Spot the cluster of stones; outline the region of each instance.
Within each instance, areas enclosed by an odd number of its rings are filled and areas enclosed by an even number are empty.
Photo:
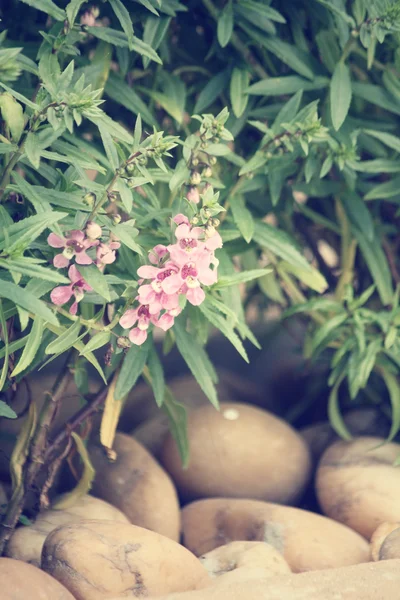
[[[400,585],[400,471],[392,464],[400,454],[400,445],[393,443],[384,444],[384,438],[368,435],[368,426],[353,441],[345,442],[332,437],[331,431],[320,445],[324,424],[299,433],[284,421],[263,409],[238,402],[223,402],[219,412],[209,405],[196,402],[189,412],[188,429],[191,456],[189,468],[182,468],[176,444],[159,415],[131,434],[117,433],[114,445],[117,460],[110,462],[99,443],[94,439],[88,448],[97,474],[90,494],[82,497],[71,506],[42,512],[32,526],[17,528],[7,547],[7,558],[0,558],[0,587],[3,600],[119,600],[147,597],[168,600],[332,600],[340,598],[348,600],[398,600]],[[308,486],[314,486],[323,515],[297,507]]]

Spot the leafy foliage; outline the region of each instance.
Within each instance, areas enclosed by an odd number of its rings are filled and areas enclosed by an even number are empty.
[[[166,410],[181,451],[186,461],[185,414],[165,385],[162,367],[151,334],[142,347],[131,346],[118,319],[131,308],[138,289],[137,269],[145,264],[152,247],[173,243],[172,217],[181,213],[211,233],[217,228],[225,245],[214,253],[219,262],[217,283],[206,287],[206,299],[200,308],[181,303],[181,313],[166,336],[165,349],[175,344],[210,401],[217,406],[216,375],[204,348],[210,329],[219,328],[246,361],[245,340],[258,344],[246,323],[246,306],[263,311],[271,304],[308,322],[305,359],[324,364],[331,392],[328,411],[337,430],[347,436],[340,414],[341,402],[369,398],[377,385],[393,412],[392,439],[399,429],[398,375],[400,370],[398,229],[400,138],[397,134],[400,114],[400,2],[396,0],[289,0],[284,3],[255,0],[194,0],[184,3],[174,0],[110,0],[91,7],[79,0],[8,0],[0,12],[5,29],[0,36],[0,160],[0,213],[1,383],[4,390],[44,361],[74,349],[74,371],[82,373],[82,361],[89,361],[112,387],[107,403],[107,440],[112,440],[119,404],[142,374],[153,388],[157,404]],[[85,229],[92,221],[102,229],[99,243],[118,255],[116,261],[95,265],[96,243],[88,248],[89,261],[80,266],[81,280],[72,281],[66,271],[52,266],[55,254],[47,240]],[[54,302],[54,289],[71,284],[79,311],[66,310]],[[0,414],[13,419],[12,409],[2,402]],[[66,239],[60,260],[71,259]],[[23,5],[25,20],[16,18]]]

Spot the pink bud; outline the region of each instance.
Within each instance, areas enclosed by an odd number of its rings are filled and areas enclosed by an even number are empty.
[[[200,195],[198,189],[195,187],[191,187],[187,193],[186,197],[188,201],[198,204],[200,200]]]

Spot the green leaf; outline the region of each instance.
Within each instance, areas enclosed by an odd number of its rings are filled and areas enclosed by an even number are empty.
[[[36,355],[40,345],[43,336],[44,326],[43,320],[39,317],[34,317],[33,324],[28,339],[18,363],[11,374],[11,377],[14,377],[22,372],[29,367]]]
[[[364,197],[365,200],[384,199],[391,198],[398,195],[400,186],[400,175],[391,180],[373,187]]]
[[[40,109],[39,105],[38,105],[27,98],[21,94],[12,89],[2,82],[0,80],[0,87],[1,87],[7,91],[16,99],[25,104],[34,110],[38,110]]]
[[[231,79],[230,86],[230,95],[232,107],[234,114],[238,119],[244,112],[248,102],[248,95],[246,91],[247,90],[250,77],[249,71],[244,69],[234,68]]]
[[[120,242],[132,250],[136,253],[142,255],[142,250],[140,246],[134,240],[138,234],[138,230],[125,223],[123,223],[116,225],[110,227],[111,231],[116,235]]]
[[[43,231],[67,215],[67,213],[53,212],[49,211],[30,217],[28,217],[10,226],[6,229],[0,229],[0,249],[5,249],[10,253],[17,249],[29,247],[27,246],[40,236]]]
[[[92,264],[92,265],[85,266],[79,265],[79,271],[89,286],[91,286],[94,291],[102,297],[108,302],[111,302],[110,290],[106,279],[104,274],[100,271],[96,265]]]
[[[343,19],[346,24],[353,28],[355,27],[355,23],[354,19],[343,10],[336,5],[339,4],[329,0],[315,0],[320,4],[324,6],[334,14]]]
[[[213,289],[220,289],[243,283],[245,283],[266,275],[270,273],[272,269],[266,268],[268,269],[258,269],[248,270],[230,275],[222,276],[219,277],[217,283],[213,287]]]
[[[131,87],[130,87],[121,79],[111,73],[107,82],[105,90],[106,93],[111,99],[120,104],[136,115],[140,114],[143,120],[150,125],[157,126],[157,123],[150,111],[148,107]]]
[[[385,442],[391,442],[396,436],[400,429],[400,388],[396,377],[386,369],[381,368],[380,371],[382,377],[389,392],[390,400],[392,409],[391,420],[391,428],[387,438]]]
[[[80,352],[80,355],[84,355],[88,352],[92,352],[102,347],[110,341],[111,335],[111,331],[101,331],[93,336]]]
[[[344,375],[342,375],[335,384],[331,391],[328,401],[328,414],[330,423],[332,427],[340,437],[348,441],[352,441],[352,437],[345,424],[339,409],[338,390],[344,378]]]
[[[23,2],[36,9],[44,12],[58,21],[64,21],[66,17],[65,11],[60,8],[51,0],[20,0]]]
[[[317,270],[313,268],[311,270],[296,266],[295,266],[284,261],[279,265],[279,268],[290,274],[292,274],[298,279],[308,287],[318,292],[318,293],[322,293],[326,291],[328,287],[328,284],[324,276]]]
[[[295,75],[288,75],[290,76],[274,77],[262,80],[252,85],[248,88],[247,93],[253,95],[272,96],[276,96],[288,94],[293,94],[299,91],[310,91],[322,89],[328,86],[330,81],[327,77],[316,76],[312,82]]]
[[[256,221],[255,226],[255,230],[253,240],[261,246],[267,249],[292,265],[300,267],[311,272],[312,268],[298,250],[294,242],[287,233],[280,230],[264,222]]]
[[[70,26],[72,27],[78,14],[80,7],[88,0],[71,0],[67,6],[66,6],[65,10]]]
[[[354,161],[347,161],[348,166],[349,166],[354,170],[360,172],[377,174],[382,173],[394,173],[400,171],[400,161],[397,161],[385,159],[374,159],[376,160]]]
[[[229,42],[233,33],[234,21],[233,11],[232,0],[228,0],[218,19],[217,26],[217,35],[218,41],[221,47],[225,47]]]
[[[170,94],[149,90],[144,90],[150,97],[162,106],[162,108],[176,120],[180,124],[183,122],[184,112],[180,103],[179,104],[176,98]]]
[[[118,156],[117,150],[111,135],[107,129],[103,126],[99,124],[99,130],[107,157],[114,172],[115,172],[118,167],[120,162]]]
[[[3,417],[10,419],[14,419],[18,418],[18,416],[12,408],[2,400],[0,400],[0,418]]]
[[[8,373],[9,357],[9,342],[8,327],[6,319],[4,314],[3,305],[0,298],[0,323],[2,334],[4,341],[5,358],[1,372],[0,377],[0,392],[2,391],[7,378]]]
[[[199,307],[200,310],[211,324],[219,330],[231,343],[246,362],[249,362],[248,356],[242,342],[228,321],[218,312],[216,312],[205,300]]]
[[[33,167],[38,170],[40,166],[41,153],[42,149],[37,136],[33,133],[29,131],[24,147],[24,151]]]
[[[359,246],[372,277],[375,283],[382,302],[385,306],[389,305],[392,301],[393,297],[393,290],[391,274],[387,259],[380,243],[376,237],[372,242],[359,230],[354,228],[353,232],[358,242]]]
[[[318,328],[316,332],[311,341],[308,351],[310,356],[314,355],[316,352],[321,350],[332,338],[332,335],[337,338],[339,327],[348,319],[348,315],[346,313],[342,313],[335,316],[328,320],[322,325]]]
[[[86,29],[91,35],[116,46],[123,47],[129,47],[128,38],[125,33],[106,27],[96,26],[87,26]],[[162,62],[158,55],[152,48],[134,35],[131,43],[132,49],[142,55],[147,57],[157,63],[162,65]]]
[[[58,325],[58,320],[52,311],[47,307],[45,303],[40,300],[31,293],[27,289],[5,280],[0,279],[0,297],[6,298],[22,308],[42,318],[46,321],[54,325]]]
[[[37,278],[55,283],[69,284],[70,280],[56,270],[36,264],[36,260],[29,257],[15,258],[9,258],[5,259],[0,259],[0,267],[29,277],[37,277]]]
[[[130,215],[133,205],[133,199],[132,190],[130,189],[122,178],[119,178],[116,183],[114,187],[120,194],[121,200],[127,214]]]
[[[176,400],[169,387],[165,386],[164,401],[162,408],[168,417],[170,431],[176,443],[182,462],[183,468],[187,468],[189,461],[189,443],[187,435],[187,411],[183,404],[180,403]]]
[[[239,4],[244,7],[257,12],[267,18],[273,21],[280,23],[286,23],[286,19],[277,11],[273,8],[264,4],[261,2],[257,2],[253,0],[239,0]]]
[[[47,346],[45,350],[45,354],[59,354],[64,352],[73,346],[79,338],[79,334],[81,330],[82,326],[79,319],[71,325],[68,329],[63,328],[63,332],[54,340]]]
[[[120,23],[122,28],[126,35],[128,40],[128,46],[130,50],[133,50],[134,33],[132,23],[129,12],[121,0],[108,0],[114,12]]]
[[[117,381],[114,396],[116,400],[121,400],[126,397],[133,387],[140,376],[146,364],[151,345],[151,340],[149,337],[144,344],[140,346],[132,345],[129,349],[124,359]]]
[[[149,352],[147,364],[149,371],[151,379],[151,384],[156,402],[158,407],[162,406],[164,402],[165,388],[165,384],[164,373],[162,365],[156,350],[153,345]]]
[[[146,21],[144,26],[143,37],[143,41],[153,48],[154,50],[158,50],[159,47],[165,37],[169,27],[171,21],[171,17],[157,17],[149,16]],[[149,66],[150,59],[144,56],[143,61],[143,65],[145,69]]]
[[[3,120],[10,130],[13,141],[17,143],[19,141],[25,126],[22,106],[16,100],[13,95],[6,93],[2,93],[0,96],[0,109]]]
[[[390,94],[380,86],[366,83],[354,82],[352,84],[352,91],[354,95],[368,102],[376,105],[395,114],[400,115],[400,104],[394,100]]]
[[[253,237],[255,225],[253,217],[251,213],[248,209],[245,204],[244,197],[241,195],[237,195],[231,199],[230,204],[234,220],[241,234],[247,243],[250,243]]]
[[[374,224],[369,210],[364,201],[360,197],[359,195],[354,192],[348,192],[341,195],[341,201],[347,215],[353,226],[361,231],[369,241],[373,241],[375,235],[374,228]]]
[[[364,133],[379,140],[384,144],[400,153],[400,138],[388,133],[369,129],[363,129]]]
[[[351,80],[350,71],[347,65],[340,61],[335,68],[331,82],[330,89],[330,105],[332,122],[335,130],[339,130],[345,120],[349,110],[352,96]]]
[[[282,129],[281,124],[289,123],[296,118],[295,117],[299,110],[302,98],[303,92],[302,90],[298,90],[294,95],[282,108],[279,112],[275,119],[273,124],[272,129],[276,134]]]
[[[229,69],[225,69],[210,79],[203,89],[201,91],[197,99],[194,109],[194,113],[201,113],[213,103],[221,94],[226,88],[230,79],[230,73]]]
[[[190,171],[187,165],[185,160],[181,159],[177,164],[174,172],[169,182],[169,187],[172,192],[174,192],[189,179]]]
[[[219,407],[217,393],[214,384],[216,373],[204,349],[186,330],[180,320],[175,320],[174,329],[177,347],[199,385],[212,404],[217,408]]]

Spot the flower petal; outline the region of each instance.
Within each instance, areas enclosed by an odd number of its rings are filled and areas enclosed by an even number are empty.
[[[71,265],[68,271],[68,276],[73,283],[75,283],[83,279],[82,275],[80,273],[76,267],[75,265]]]
[[[64,248],[66,244],[66,240],[63,238],[53,233],[52,233],[48,236],[47,241],[50,246],[54,248]]]
[[[72,315],[76,315],[78,306],[78,301],[74,301],[69,310],[70,314]]]
[[[156,326],[160,328],[164,331],[166,331],[172,327],[174,323],[174,317],[167,313],[164,313],[158,321],[157,320]]]
[[[136,322],[137,320],[137,315],[138,309],[128,309],[122,316],[119,321],[119,324],[125,329],[131,328]]]
[[[183,223],[189,225],[189,219],[184,215],[180,213],[173,218],[173,222],[174,222],[179,225]]]
[[[68,285],[66,286],[59,286],[53,289],[50,295],[52,302],[56,305],[60,305],[64,304],[69,301],[73,294],[72,285]]]
[[[84,265],[88,265],[92,264],[93,261],[88,254],[84,251],[80,252],[75,255],[75,260],[77,264]]]
[[[139,276],[145,279],[151,279],[155,278],[160,271],[158,268],[149,265],[145,265],[138,268],[137,273]]]
[[[194,288],[189,288],[186,294],[186,296],[188,300],[192,305],[197,306],[201,304],[204,300],[205,298],[205,294],[201,287],[198,287]]]
[[[132,343],[136,345],[141,345],[146,341],[147,337],[147,330],[141,330],[137,328],[135,328],[131,330],[129,334],[129,338]]]
[[[180,288],[182,284],[182,278],[177,273],[176,275],[172,275],[166,278],[161,284],[163,291],[168,294],[175,294]]]
[[[63,268],[68,266],[70,262],[70,259],[66,258],[63,254],[59,254],[55,256],[53,260],[53,265],[57,268]]]

